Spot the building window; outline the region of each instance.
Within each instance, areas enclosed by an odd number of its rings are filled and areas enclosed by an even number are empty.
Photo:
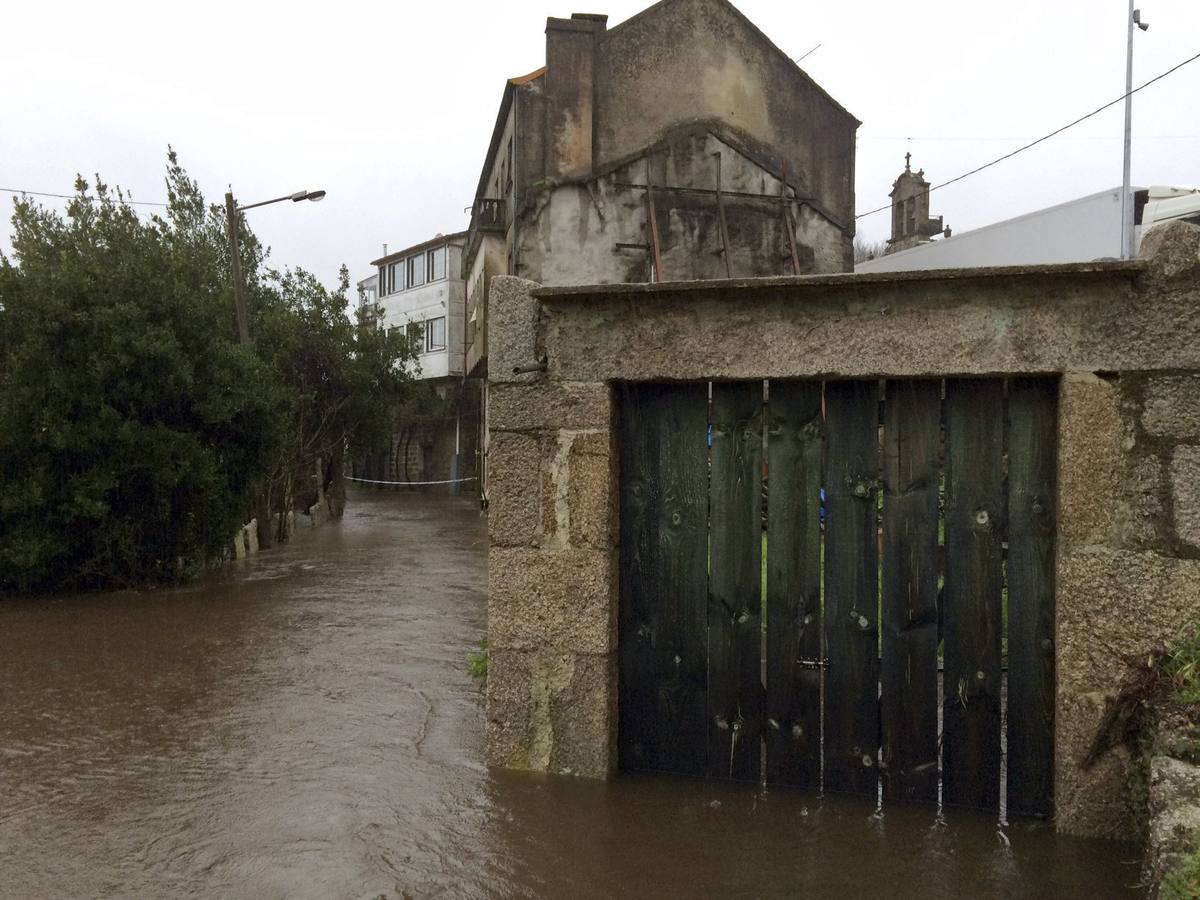
[[[425,280],[424,275],[425,275],[424,254],[410,257],[406,260],[407,282],[407,287],[415,287],[424,284]]]
[[[442,247],[427,251],[426,258],[427,280],[431,282],[445,278],[446,274],[446,248]]]
[[[403,264],[399,262],[387,266],[385,279],[385,272],[381,270],[381,289],[382,294],[390,294],[404,289],[404,277]]]
[[[415,351],[419,352],[421,348],[422,332],[422,324],[418,322],[410,322],[407,326],[407,336],[412,347]]]
[[[446,320],[444,316],[426,321],[425,331],[427,352],[442,350],[446,349]]]

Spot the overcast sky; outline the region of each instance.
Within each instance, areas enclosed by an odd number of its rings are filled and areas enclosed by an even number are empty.
[[[331,283],[342,261],[360,279],[386,242],[393,250],[464,227],[505,80],[543,65],[545,17],[604,11],[614,25],[647,6],[645,0],[569,3],[565,0],[510,0],[506,3],[230,2],[12,2],[5,5],[0,74],[0,187],[70,193],[74,175],[97,173],[143,200],[162,200],[165,152],[169,143],[212,201],[231,184],[243,204],[306,188],[329,191],[321,204],[278,204],[248,214],[277,265],[303,265]],[[820,44],[801,66],[860,120],[856,187],[859,212],[883,205],[907,149],[936,184],[1039,136],[1121,94],[1124,88],[1125,0],[978,0],[795,2],[741,0],[737,6],[786,52],[796,58]],[[933,211],[959,232],[1121,183],[1122,115],[1120,104],[1063,136],[932,196]],[[1200,64],[1199,60],[1135,97],[1133,182],[1200,186]],[[1194,0],[1145,0],[1142,13],[1152,28],[1136,36],[1135,85],[1200,50],[1200,4]],[[858,221],[860,234],[873,241],[888,236],[888,215],[881,213]],[[1,194],[0,250],[9,251],[11,195]]]

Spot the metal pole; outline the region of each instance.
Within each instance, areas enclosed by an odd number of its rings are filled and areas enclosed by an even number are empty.
[[[1127,28],[1127,48],[1126,89],[1124,107],[1124,139],[1123,176],[1121,200],[1121,259],[1129,259],[1133,257],[1133,206],[1131,194],[1131,107],[1134,25],[1134,0],[1129,0]]]
[[[249,204],[240,208],[240,211],[243,211],[288,200],[294,200],[293,195],[286,195],[281,197]]]
[[[239,341],[243,344],[250,344],[250,336],[237,234],[237,207],[232,192],[227,192],[225,196],[227,219],[227,230],[229,242],[230,264]]]

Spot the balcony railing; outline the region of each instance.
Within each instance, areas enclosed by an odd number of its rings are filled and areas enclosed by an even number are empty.
[[[476,200],[474,220],[474,227],[482,231],[497,231],[504,232],[507,227],[507,201],[503,199],[480,198]]]

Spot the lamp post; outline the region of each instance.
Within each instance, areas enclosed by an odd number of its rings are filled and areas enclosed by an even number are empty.
[[[314,202],[320,201],[326,194],[325,190],[309,191],[301,191],[269,200],[238,206],[230,189],[225,195],[231,271],[233,285],[236,319],[240,344],[250,344],[250,335],[238,241],[237,214],[246,210],[288,200],[298,202],[306,200]]]
[[[1148,30],[1149,24],[1141,21],[1140,10],[1134,7],[1135,0],[1129,0],[1127,47],[1126,88],[1124,103],[1124,139],[1123,176],[1121,202],[1121,238],[1120,259],[1131,259],[1134,255],[1133,227],[1134,209],[1131,193],[1131,120],[1133,44],[1135,26],[1143,31]]]

